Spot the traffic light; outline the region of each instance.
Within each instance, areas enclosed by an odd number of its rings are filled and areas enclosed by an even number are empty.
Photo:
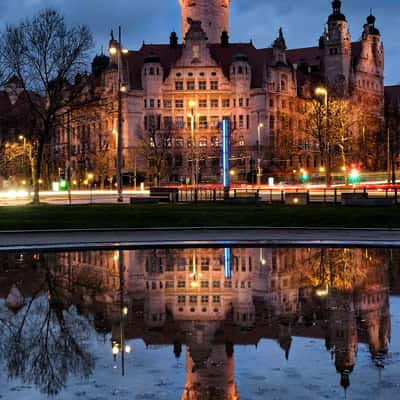
[[[300,179],[302,183],[307,183],[309,179],[309,175],[307,170],[301,169],[300,172],[301,172],[301,176]]]
[[[349,178],[349,182],[353,184],[356,184],[360,182],[360,172],[356,167],[352,167],[351,171],[350,172]]]

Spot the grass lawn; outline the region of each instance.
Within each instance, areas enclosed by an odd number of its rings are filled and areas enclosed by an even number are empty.
[[[395,207],[383,208],[364,208],[323,205],[298,206],[268,205],[264,204],[256,205],[192,204],[159,204],[117,205],[110,205],[60,206],[49,205],[10,207],[0,207],[0,230],[39,229],[111,228],[174,227],[238,226],[255,226],[294,227],[298,226],[317,227],[364,227],[400,228],[400,208]]]

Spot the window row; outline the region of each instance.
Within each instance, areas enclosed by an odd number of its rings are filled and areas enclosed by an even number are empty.
[[[215,80],[208,82],[204,80],[201,80],[197,82],[197,89],[200,90],[218,90],[219,88],[219,82]],[[183,91],[186,87],[186,90],[196,90],[196,81],[192,80],[188,80],[190,81],[186,81],[186,85],[184,81],[175,81],[175,90],[179,91]]]
[[[199,299],[201,303],[206,304],[204,303],[209,303],[210,298],[211,297],[207,295],[199,296],[194,295],[188,296],[181,295],[177,297],[177,300],[178,304],[186,304],[186,300],[187,301],[192,304],[197,304]],[[215,303],[220,303],[222,298],[218,295],[214,295],[213,297],[212,295],[212,302]]]

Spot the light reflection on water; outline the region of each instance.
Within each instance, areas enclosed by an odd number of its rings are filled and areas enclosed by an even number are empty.
[[[395,398],[400,388],[400,256],[399,250],[351,249],[236,249],[165,249],[34,254],[0,254],[0,398],[9,400],[66,399],[177,399],[190,400],[227,399],[356,399]]]

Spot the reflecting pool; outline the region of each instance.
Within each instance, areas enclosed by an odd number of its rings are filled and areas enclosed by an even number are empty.
[[[184,249],[164,248],[158,249],[48,253],[0,254],[0,400],[75,399],[101,400],[116,399],[207,400],[298,399],[397,399],[400,392],[400,249],[296,248],[210,248]]]

